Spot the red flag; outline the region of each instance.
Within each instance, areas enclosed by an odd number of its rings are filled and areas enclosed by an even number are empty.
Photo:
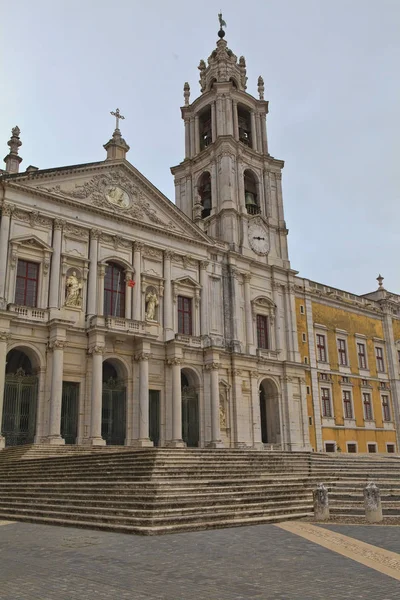
[[[133,280],[128,280],[127,284],[129,288],[130,287],[134,287],[136,282]]]

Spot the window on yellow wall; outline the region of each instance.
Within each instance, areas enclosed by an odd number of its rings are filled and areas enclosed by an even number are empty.
[[[364,391],[363,396],[364,417],[365,420],[370,421],[373,419],[372,411],[371,394]]]
[[[376,347],[376,355],[377,371],[382,373],[385,370],[384,367],[383,348],[379,347]]]
[[[321,388],[322,411],[322,413],[323,417],[330,418],[332,417],[332,406],[331,402],[330,389],[328,388]]]
[[[352,419],[353,418],[353,414],[351,396],[351,392],[347,390],[344,390],[343,393],[344,416],[344,418],[348,419]]]
[[[389,396],[387,395],[382,395],[381,398],[382,398],[382,402],[383,420],[386,421],[391,421],[391,411],[390,407]]]
[[[324,335],[320,334],[316,334],[317,348],[317,360],[320,362],[326,362],[327,353],[326,352],[326,339]]]
[[[367,369],[366,350],[365,344],[363,343],[357,343],[357,349],[359,368],[362,369]]]
[[[348,365],[347,356],[346,341],[343,339],[338,339],[337,341],[338,349],[339,365],[343,366],[347,366]]]

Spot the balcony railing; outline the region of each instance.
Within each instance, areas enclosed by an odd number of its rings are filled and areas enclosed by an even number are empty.
[[[257,355],[261,358],[268,359],[272,359],[276,360],[278,358],[279,352],[276,350],[267,349],[257,348]]]
[[[246,207],[247,213],[251,215],[256,215],[261,214],[261,210],[259,206],[250,204],[249,203]]]
[[[105,326],[110,329],[122,332],[138,334],[143,334],[146,332],[145,323],[141,321],[137,321],[118,317],[105,317]]]
[[[8,309],[10,312],[15,313],[18,317],[29,320],[39,322],[46,322],[48,319],[48,310],[34,307],[30,307],[12,304],[8,304]]]
[[[202,344],[202,341],[200,337],[181,334],[175,334],[175,340],[183,343],[189,346],[197,348],[201,348]]]

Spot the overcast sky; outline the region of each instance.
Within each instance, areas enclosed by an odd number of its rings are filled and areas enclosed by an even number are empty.
[[[305,277],[358,294],[377,288],[376,275],[383,273],[387,289],[400,293],[399,267],[400,237],[400,0],[206,0],[196,3],[179,0],[79,0],[20,0],[3,6],[0,27],[1,84],[0,103],[0,143],[5,157],[11,126],[21,126],[23,170],[30,164],[44,168],[95,161],[105,159],[103,145],[113,133],[114,121],[109,112],[119,106],[126,118],[120,128],[131,149],[127,158],[168,197],[174,200],[174,184],[168,167],[178,164],[184,157],[183,123],[180,117],[184,81],[190,82],[193,100],[199,92],[197,67],[201,58],[206,59],[216,45],[219,8],[227,22],[226,41],[235,54],[247,57],[248,92],[257,96],[257,76],[263,75],[271,111],[268,118],[269,153],[284,161],[283,192],[292,267]]]

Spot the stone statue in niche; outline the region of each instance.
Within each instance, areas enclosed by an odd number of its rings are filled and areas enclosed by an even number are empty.
[[[66,295],[65,306],[81,308],[82,304],[82,284],[78,278],[75,270],[66,278]]]
[[[226,416],[224,406],[224,401],[222,397],[220,399],[219,410],[220,428],[222,429],[226,429]]]
[[[157,295],[154,290],[150,289],[147,293],[145,298],[146,304],[146,312],[145,316],[147,321],[155,321],[156,313],[156,309],[159,303]]]

